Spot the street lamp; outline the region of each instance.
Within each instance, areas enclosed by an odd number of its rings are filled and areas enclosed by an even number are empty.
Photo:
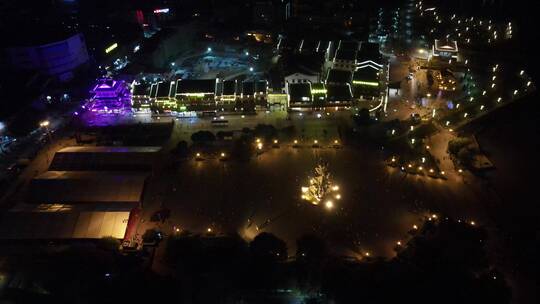
[[[48,127],[50,123],[48,120],[47,120],[40,122],[39,126],[43,128],[45,128],[47,134],[49,138],[49,142],[52,142],[52,137],[50,131]]]
[[[331,209],[334,207],[333,202],[330,200],[328,200],[327,202],[326,200],[325,207],[330,210]]]

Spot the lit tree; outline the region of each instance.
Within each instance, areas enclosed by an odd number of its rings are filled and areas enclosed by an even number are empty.
[[[325,203],[325,207],[329,209],[333,209],[333,203],[332,198],[340,199],[341,195],[337,191],[339,190],[339,186],[333,184],[331,179],[331,175],[328,169],[328,163],[320,161],[317,165],[314,170],[314,175],[309,177],[309,186],[301,188],[302,194],[302,199],[310,202],[314,205],[319,205],[323,200]]]

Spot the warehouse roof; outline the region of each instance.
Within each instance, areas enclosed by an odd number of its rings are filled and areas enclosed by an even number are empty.
[[[57,153],[156,153],[160,151],[162,147],[150,146],[71,146],[60,149]]]
[[[64,148],[56,152],[48,170],[66,171],[75,170],[95,170],[114,171],[118,170],[135,171],[150,170],[154,164],[156,159],[156,155],[162,148],[153,146],[124,147],[102,146],[76,146]]]
[[[146,179],[149,175],[144,172],[107,172],[85,171],[48,171],[33,179],[30,184],[28,202],[36,204],[45,203],[67,203],[71,204],[84,203],[137,203],[141,202]]]
[[[138,206],[135,204],[96,204],[74,205],[52,204],[41,204],[37,205],[29,204],[21,204],[0,215],[0,239],[44,239],[48,240],[55,239],[98,239],[104,237],[110,236],[121,239],[125,235],[131,210]]]

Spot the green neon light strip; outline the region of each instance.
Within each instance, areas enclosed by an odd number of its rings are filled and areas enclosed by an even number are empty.
[[[311,92],[313,94],[326,94],[327,92],[327,90],[325,89],[312,89]]]
[[[115,43],[105,49],[105,53],[109,53],[118,47],[118,43]]]
[[[377,82],[360,81],[353,81],[353,84],[361,85],[374,86],[379,86],[379,83]]]

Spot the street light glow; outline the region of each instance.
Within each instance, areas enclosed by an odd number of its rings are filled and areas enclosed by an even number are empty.
[[[334,206],[333,202],[331,200],[327,200],[329,201],[326,201],[325,206],[327,209],[332,209]]]

